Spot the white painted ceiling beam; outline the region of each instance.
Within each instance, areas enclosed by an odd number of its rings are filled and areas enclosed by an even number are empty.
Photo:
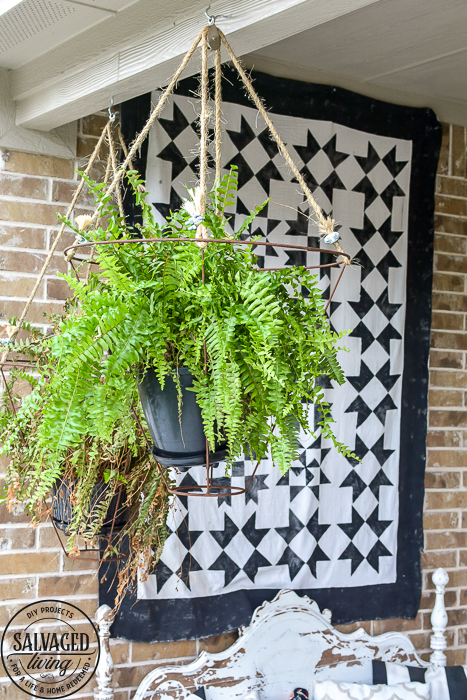
[[[2,169],[2,160],[5,155],[1,153],[2,149],[11,149],[67,158],[76,156],[77,132],[77,123],[73,122],[47,132],[15,126],[15,106],[10,96],[10,84],[11,72],[4,68],[0,68],[0,169]]]
[[[12,94],[17,106],[16,123],[24,127],[49,130],[107,106],[113,94],[117,103],[166,84],[201,28],[205,25],[204,10],[207,1],[194,3],[187,0],[174,0],[170,3],[141,0],[127,10],[123,10],[103,24],[66,43],[14,72],[12,76]],[[237,55],[249,53],[315,26],[326,23],[348,13],[381,1],[380,0],[220,0],[214,6],[215,14],[232,14],[231,19],[219,22]],[[187,69],[186,76],[198,71],[198,63],[195,59]]]

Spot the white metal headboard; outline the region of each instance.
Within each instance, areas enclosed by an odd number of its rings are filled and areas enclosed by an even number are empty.
[[[150,672],[142,681],[133,700],[149,700],[155,698],[162,700],[182,700],[197,688],[205,686],[207,700],[236,700],[255,690],[269,700],[279,700],[287,696],[294,686],[311,688],[313,679],[335,678],[338,665],[338,679],[371,682],[372,676],[371,660],[376,659],[420,666],[445,665],[445,632],[447,617],[444,602],[444,590],[449,578],[444,569],[438,569],[433,575],[436,591],[436,600],[431,618],[433,630],[431,663],[424,662],[419,658],[411,641],[402,633],[391,632],[373,637],[361,629],[349,634],[338,632],[331,624],[331,613],[327,610],[321,612],[317,604],[306,596],[300,597],[294,591],[283,590],[270,602],[266,602],[254,612],[249,626],[242,629],[239,639],[227,650],[214,654],[203,652],[192,664],[160,667]],[[112,677],[113,665],[109,649],[110,608],[102,605],[97,614],[102,646],[100,662],[97,673],[98,687],[94,700],[113,700]]]

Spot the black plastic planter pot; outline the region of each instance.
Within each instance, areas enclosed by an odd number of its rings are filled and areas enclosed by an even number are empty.
[[[179,368],[178,372],[182,394],[182,405],[180,417],[176,383],[171,376],[166,377],[164,389],[162,389],[155,371],[149,368],[138,387],[142,407],[154,444],[152,452],[161,465],[167,467],[175,467],[181,471],[185,471],[194,466],[206,466],[206,438],[204,432],[200,407],[197,403],[195,392],[187,390],[193,386],[193,376],[187,368]],[[209,454],[210,465],[223,460],[227,454],[226,443],[216,444],[215,452]]]
[[[58,480],[55,484],[52,490],[53,502],[53,510],[52,517],[56,526],[66,534],[69,535],[69,526],[72,519],[73,511],[71,496],[76,482],[69,480]],[[113,524],[113,533],[120,531],[128,521],[129,509],[122,506],[126,500],[126,494],[123,487],[120,491],[120,499],[118,491],[114,496],[109,505],[106,518],[101,529],[101,534],[105,536],[110,534]],[[99,482],[94,487],[90,508],[92,521],[92,511],[105,496],[109,486],[103,482]]]

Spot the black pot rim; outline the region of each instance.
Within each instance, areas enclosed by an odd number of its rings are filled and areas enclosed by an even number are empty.
[[[206,452],[186,453],[181,454],[176,452],[165,452],[152,445],[151,452],[160,464],[165,467],[187,468],[199,466],[206,466]],[[209,452],[209,458],[210,464],[222,461],[226,458],[228,453],[226,446],[215,452]]]

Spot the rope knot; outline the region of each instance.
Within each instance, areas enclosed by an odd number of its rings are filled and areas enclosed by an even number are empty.
[[[327,218],[320,221],[318,226],[320,235],[323,237],[325,242],[336,242],[334,241],[326,241],[326,237],[333,237],[333,234],[337,234],[337,238],[334,240],[338,240],[340,237],[338,233],[334,229],[336,222],[335,220],[328,216]]]
[[[190,191],[191,199],[187,201],[183,204],[183,208],[191,215],[187,222],[189,230],[197,230],[196,237],[198,239],[204,239],[208,238],[207,228],[202,223],[205,214],[206,200],[206,196],[204,190],[200,185],[193,190]],[[196,244],[201,248],[204,248],[209,244],[200,242]]]
[[[80,215],[75,218],[75,222],[77,226],[79,231],[87,231],[91,224],[94,218],[90,215]]]

